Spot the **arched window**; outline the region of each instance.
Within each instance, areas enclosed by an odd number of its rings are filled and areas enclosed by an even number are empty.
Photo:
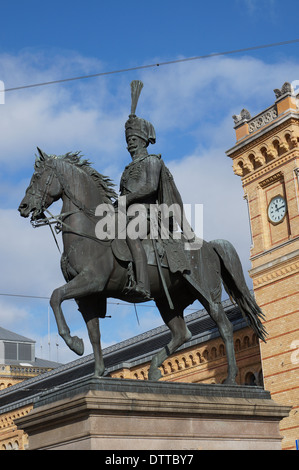
[[[189,358],[192,366],[196,364],[195,359],[194,361],[193,355],[189,355]]]
[[[208,361],[209,357],[209,354],[207,349],[205,349],[203,353],[204,360],[207,361]]]
[[[182,357],[182,360],[184,364],[184,367],[187,368],[190,366],[188,359],[186,357]]]
[[[248,372],[245,377],[245,385],[255,386],[256,384],[256,380],[255,376],[252,372]]]
[[[198,352],[196,354],[199,365],[202,361],[201,354]]]
[[[272,143],[273,146],[278,156],[280,155],[279,144],[280,144],[278,139],[275,139]]]
[[[215,347],[214,346],[211,350],[211,359],[216,359],[217,355],[217,352]]]
[[[13,444],[13,450],[19,450],[19,445],[18,441],[15,441]]]

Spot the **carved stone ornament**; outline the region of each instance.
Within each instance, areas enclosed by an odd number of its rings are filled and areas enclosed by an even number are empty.
[[[274,89],[274,91],[276,98],[277,99],[286,94],[293,94],[294,92],[293,86],[289,82],[285,82],[282,87],[281,89]]]
[[[262,113],[252,120],[249,124],[249,133],[251,133],[255,131],[264,126],[272,121],[276,118],[277,118],[277,111],[276,106],[274,106],[269,109],[263,113]]]
[[[242,109],[239,115],[233,115],[232,117],[234,120],[235,125],[241,124],[242,123],[251,119],[251,115],[249,111],[248,110],[244,108],[245,109]]]

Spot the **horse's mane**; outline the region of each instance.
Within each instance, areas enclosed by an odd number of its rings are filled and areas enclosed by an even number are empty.
[[[51,158],[66,162],[74,165],[85,172],[95,183],[104,196],[108,198],[112,203],[118,196],[114,189],[115,185],[110,179],[110,178],[101,174],[92,167],[92,163],[87,159],[83,159],[80,150],[75,152],[69,152],[63,155],[58,156],[54,155],[47,155]]]

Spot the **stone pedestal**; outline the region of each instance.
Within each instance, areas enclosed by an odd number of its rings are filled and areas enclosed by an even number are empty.
[[[105,378],[99,379],[88,378],[48,391],[40,396],[33,409],[27,416],[17,420],[17,425],[29,435],[29,449],[80,450],[223,450],[227,449],[232,450],[279,450],[281,446],[281,437],[279,431],[279,421],[288,415],[291,407],[281,406],[272,401],[268,392],[258,387],[174,383]]]

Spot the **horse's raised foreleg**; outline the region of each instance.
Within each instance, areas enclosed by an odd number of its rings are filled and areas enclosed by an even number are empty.
[[[172,338],[170,342],[157,353],[152,359],[148,375],[148,380],[159,380],[162,376],[161,372],[159,368],[165,360],[179,348],[183,344],[190,339],[192,335],[185,323],[182,312],[178,314],[172,313],[172,318],[169,320],[165,318],[165,314],[160,310],[161,315],[166,324],[169,328],[172,334]]]
[[[54,313],[59,333],[71,350],[72,350],[79,355],[83,355],[84,351],[84,345],[82,340],[76,336],[71,337],[69,328],[65,320],[62,310],[61,305],[64,300],[78,298],[95,293],[99,290],[99,286],[96,280],[96,276],[92,276],[90,272],[89,274],[83,271],[66,284],[54,290],[51,296],[50,303]]]

